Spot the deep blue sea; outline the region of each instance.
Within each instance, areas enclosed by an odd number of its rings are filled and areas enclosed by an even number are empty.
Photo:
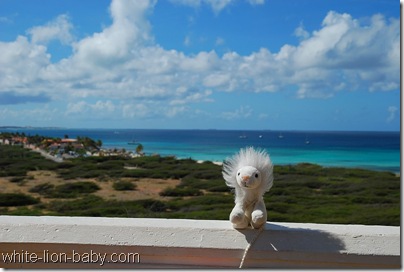
[[[369,169],[390,171],[400,173],[400,132],[351,132],[309,131],[249,131],[215,130],[160,130],[138,129],[51,129],[25,128],[23,129],[4,129],[0,131],[23,132],[28,135],[40,135],[63,138],[65,134],[72,138],[79,136],[87,136],[95,140],[102,140],[104,148],[124,148],[128,150],[135,150],[137,145],[129,145],[128,142],[135,141],[141,143],[146,154],[158,153],[163,156],[174,155],[178,158],[190,158],[198,160],[222,161],[235,153],[241,148],[251,146],[265,148],[269,153],[274,164],[294,164],[304,162],[314,163],[326,166],[356,167]]]

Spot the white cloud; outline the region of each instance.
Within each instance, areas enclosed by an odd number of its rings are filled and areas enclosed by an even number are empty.
[[[36,87],[38,84],[38,89],[42,89],[46,90],[46,86],[40,86],[45,83],[40,80],[40,70],[50,64],[50,56],[46,51],[46,47],[42,45],[31,44],[25,36],[18,36],[16,40],[12,42],[0,42],[0,92],[6,92],[11,90],[17,93],[29,94],[33,95],[38,93]]]
[[[169,104],[172,105],[176,105],[193,103],[198,102],[213,102],[213,101],[210,97],[210,96],[212,93],[212,91],[210,90],[206,90],[203,92],[197,91],[193,92],[193,93],[189,91],[186,92],[190,94],[186,96],[187,97],[172,100]],[[182,97],[182,93],[180,96]]]
[[[92,104],[85,101],[81,101],[74,103],[68,103],[67,108],[65,115],[68,116],[74,114],[95,114],[99,116],[100,116],[114,112],[116,107],[111,101],[100,101],[100,100],[93,104]]]
[[[141,118],[149,116],[152,111],[152,109],[146,105],[142,103],[140,104],[132,103],[134,104],[126,104],[122,106],[122,114],[124,118],[130,118],[128,119],[137,118]]]
[[[195,8],[200,6],[202,1],[203,0],[170,0],[170,2],[182,5],[190,6]]]
[[[398,55],[399,21],[394,19],[388,21],[380,15],[373,16],[370,25],[362,25],[348,14],[341,14],[334,12],[329,12],[323,21],[322,28],[312,33],[309,37],[296,46],[285,45],[276,56],[280,63],[289,64],[289,68],[279,64],[278,68],[285,68],[284,72],[288,72],[292,84],[298,86],[299,92],[304,93],[304,97],[317,96],[321,93],[326,97],[332,96],[333,92],[337,90],[336,86],[341,87],[341,82],[345,82],[346,90],[367,89],[371,91],[380,90],[397,90],[399,85],[399,60]]]
[[[235,0],[169,0],[173,3],[189,6],[194,8],[198,8],[199,7],[203,4],[209,5],[211,7],[215,14],[216,14],[220,13],[223,9],[235,2],[237,1]],[[246,0],[249,4],[254,5],[260,5],[265,3],[265,0]]]
[[[128,103],[118,106],[122,112],[122,117],[128,119],[141,119],[160,118],[158,119],[169,117],[167,118],[172,118],[180,115],[185,114],[189,111],[189,107],[184,105],[171,104],[169,105],[156,101],[141,100],[143,101]]]
[[[265,113],[261,113],[258,115],[258,119],[263,120],[265,120],[269,118],[269,115]]]
[[[9,17],[4,16],[0,16],[0,23],[10,24],[13,23],[13,20]]]
[[[305,30],[303,24],[300,24],[299,27],[296,28],[294,32],[294,33],[298,38],[305,39],[309,38],[310,34]]]
[[[227,73],[213,73],[206,76],[203,81],[204,86],[209,87],[218,87],[228,85],[230,78],[231,80],[231,75],[230,75]]]
[[[237,109],[233,111],[227,112],[222,112],[221,117],[228,120],[241,119],[246,119],[252,115],[253,111],[253,110],[250,106],[246,105],[248,106],[241,106]]]
[[[191,40],[190,36],[186,36],[184,39],[184,45],[186,46],[190,46],[191,44]]]
[[[184,106],[178,106],[174,107],[171,107],[167,109],[166,114],[167,117],[172,118],[181,114],[188,111],[188,107]]]
[[[81,114],[86,112],[87,110],[87,103],[84,101],[80,101],[76,103],[69,103],[67,106],[66,115],[75,114]]]
[[[98,101],[92,106],[93,110],[94,110],[98,112],[105,112],[110,113],[114,111],[115,109],[115,105],[110,101],[104,101],[106,102],[100,101]]]
[[[265,3],[265,0],[246,0],[252,5],[261,5]]]
[[[221,37],[217,37],[215,43],[216,46],[219,46],[224,44],[225,42],[225,40]]]
[[[45,44],[54,39],[59,40],[63,44],[68,44],[73,41],[73,37],[70,32],[74,25],[71,24],[67,15],[59,15],[56,19],[43,26],[39,26],[31,28],[26,32],[31,35],[31,39],[34,44],[41,43]]]
[[[10,122],[10,120],[20,120],[20,123],[14,125],[20,125],[24,126],[29,124],[34,125],[44,125],[52,123],[57,124],[60,122],[59,113],[59,109],[52,108],[47,105],[37,108],[16,109],[12,109],[5,107],[0,109],[0,120],[6,124]]]
[[[204,2],[210,5],[215,13],[218,14],[220,11],[233,2],[235,1],[233,0],[204,0]]]
[[[400,30],[398,18],[387,20],[379,15],[373,16],[369,24],[363,25],[348,14],[329,12],[318,29],[309,33],[301,25],[296,34],[304,39],[297,45],[284,45],[277,53],[264,48],[244,56],[232,51],[220,56],[214,51],[202,51],[190,56],[178,50],[167,50],[155,43],[147,14],[152,11],[155,1],[141,1],[113,0],[110,9],[112,23],[101,31],[74,42],[69,34],[73,26],[67,16],[61,15],[47,25],[30,28],[31,40],[21,35],[11,42],[0,42],[0,91],[26,95],[41,95],[69,103],[65,114],[79,114],[84,112],[121,114],[125,118],[144,118],[152,116],[172,116],[187,113],[186,103],[212,102],[213,93],[218,91],[261,92],[274,92],[295,89],[297,98],[329,98],[339,91],[353,90],[386,91],[399,89]],[[53,63],[47,50],[47,42],[53,39],[72,43],[73,52],[71,56]],[[232,112],[224,112],[222,118],[246,118],[252,113],[251,107],[243,107]],[[176,1],[189,5],[213,4],[208,1],[189,1]],[[230,5],[229,0],[220,5]],[[56,33],[53,29],[59,29],[62,33]]]
[[[396,117],[396,114],[398,110],[398,108],[394,106],[390,106],[389,108],[388,106],[388,110],[389,116],[388,116],[386,121],[389,123],[393,121]]]
[[[179,59],[180,63],[180,67],[182,71],[203,72],[208,72],[214,69],[220,65],[220,60],[216,53],[213,51],[209,51],[211,52],[201,52],[196,55],[197,56],[189,57],[182,57],[181,55],[181,59]]]
[[[154,2],[145,0],[138,1],[122,0],[113,0],[110,8],[111,16],[113,21],[112,25],[106,28],[101,33],[96,33],[79,41],[73,45],[75,52],[74,59],[81,64],[85,63],[96,66],[109,67],[118,63],[124,62],[132,53],[137,48],[146,44],[147,42],[152,41],[152,37],[150,33],[150,24],[145,18],[147,11],[154,6]]]

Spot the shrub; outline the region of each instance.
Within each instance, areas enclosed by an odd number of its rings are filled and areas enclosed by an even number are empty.
[[[72,183],[68,183],[56,186],[48,183],[38,184],[40,185],[35,186],[29,190],[30,192],[37,193],[49,198],[74,198],[84,194],[92,193],[100,189],[98,185],[92,182],[74,182]]]
[[[230,188],[225,184],[221,185],[219,185],[211,187],[208,190],[211,192],[229,192],[233,189]]]
[[[134,201],[117,201],[105,200],[97,196],[89,195],[82,198],[74,200],[66,201],[57,200],[49,204],[49,209],[59,214],[68,215],[92,216],[135,217],[155,216],[157,212],[165,212],[167,206],[164,202],[156,200],[149,199]]]
[[[200,179],[207,179],[205,180],[214,179],[221,179],[222,177],[222,175],[220,171],[209,170],[206,170],[202,171],[198,171],[194,173],[193,174],[194,177]]]
[[[184,187],[178,187],[174,188],[167,188],[161,192],[160,193],[161,196],[198,196],[203,194],[200,190],[196,188]]]
[[[54,189],[55,186],[49,183],[43,183],[35,186],[30,189],[29,192],[36,193],[38,193],[42,195],[47,195],[51,193]]]
[[[122,170],[124,166],[124,162],[119,160],[109,160],[98,164],[98,169],[107,170]]]
[[[136,184],[133,183],[128,181],[118,181],[113,184],[113,188],[118,191],[135,190],[136,188]]]
[[[140,205],[144,208],[152,212],[164,212],[167,208],[167,204],[164,203],[164,202],[157,200],[149,199],[146,199],[142,200],[135,201],[133,202]]]
[[[6,207],[9,206],[21,206],[30,205],[34,204],[39,203],[39,200],[31,196],[19,193],[0,193],[0,206]]]
[[[75,182],[73,183],[68,183],[60,185],[55,187],[55,189],[53,193],[53,197],[68,198],[73,198],[78,196],[81,194],[87,194],[92,193],[100,189],[100,187],[96,184],[92,182]]]
[[[100,197],[92,195],[88,195],[80,199],[68,201],[63,201],[59,200],[53,201],[49,204],[49,210],[56,212],[62,215],[84,215],[87,210],[96,208],[100,209],[104,206],[106,202]]]
[[[32,208],[24,206],[21,206],[17,208],[7,212],[8,215],[28,216],[39,216],[43,215],[41,210],[37,208]]]
[[[24,181],[25,177],[14,177],[10,179],[10,182],[17,183]]]
[[[307,181],[303,182],[303,185],[307,186],[309,188],[314,189],[318,189],[322,187],[323,183],[319,181],[311,180],[309,181]]]
[[[188,177],[183,178],[179,187],[190,187],[200,189],[207,190],[211,192],[228,192],[229,190],[223,179],[198,179],[194,177],[190,176],[186,176]]]

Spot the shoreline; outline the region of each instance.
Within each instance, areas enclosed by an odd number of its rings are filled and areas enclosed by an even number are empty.
[[[354,169],[359,169],[372,171],[383,172],[387,172],[392,173],[397,177],[401,177],[401,172],[398,172],[384,169],[370,168],[358,167],[338,166],[327,166],[316,163],[308,162],[300,162],[302,163],[284,164],[278,164],[276,165],[282,166],[304,164],[309,164],[318,165],[324,168],[335,168]],[[223,162],[218,161],[202,160],[196,160],[197,163],[201,164],[206,162],[210,162],[216,165],[221,166],[223,165]]]
[[[392,173],[397,177],[401,177],[401,172],[399,172],[382,168],[374,167],[365,167],[351,166],[329,165],[323,165],[319,163],[309,162],[300,162],[296,163],[282,164],[277,164],[275,165],[283,166],[292,165],[290,166],[301,164],[311,164],[320,166],[324,168],[334,168],[355,169],[359,169],[372,171],[383,172],[388,172]],[[24,147],[40,154],[47,159],[52,160],[59,163],[63,161],[61,158],[57,158],[51,155],[45,151],[40,149],[36,149],[28,147]],[[205,160],[194,160],[199,164],[203,164],[201,163],[209,162],[216,165],[221,166],[223,165],[223,161]],[[180,158],[174,155],[162,156],[158,154],[159,156],[164,157],[173,157],[178,160],[185,159],[187,158]],[[157,154],[151,154],[149,155],[144,155],[147,156],[154,156]],[[106,151],[108,150],[103,150]],[[136,157],[131,157],[134,158]]]
[[[196,160],[197,163],[201,164],[206,162],[210,162],[216,165],[221,166],[223,165],[223,162],[216,161],[204,160]]]
[[[12,135],[11,140],[7,139],[0,139],[0,144],[14,145],[14,141],[19,142],[26,148],[39,153],[44,157],[59,163],[66,159],[68,159],[81,156],[74,151],[73,150],[74,155],[69,153],[73,151],[61,153],[59,152],[68,144],[82,145],[78,148],[84,149],[85,153],[84,156],[123,156],[129,158],[133,158],[146,155],[141,151],[113,148],[108,148],[106,149],[101,147],[102,143],[95,149],[84,147],[82,143],[78,142],[80,138],[74,139],[58,139],[50,138],[46,141],[53,141],[51,148],[58,144],[57,150],[45,148],[39,144],[30,144],[27,138],[33,136]],[[401,175],[401,165],[398,166],[390,163],[390,161],[385,161],[381,158],[379,165],[377,163],[374,158],[368,161],[358,161],[357,165],[348,160],[349,157],[344,160],[338,159],[338,158],[334,161],[329,158],[324,162],[316,160],[310,160],[309,157],[304,156],[301,158],[292,158],[291,161],[282,158],[280,164],[279,162],[280,158],[276,157],[278,163],[274,163],[272,164],[281,166],[302,164],[306,163],[318,165],[327,168],[337,168],[360,169],[382,172],[388,172],[393,173],[400,178]],[[218,156],[210,158],[202,158],[205,157],[202,153],[189,153],[189,155],[182,154],[178,156],[173,154],[168,155],[159,153],[148,154],[145,156],[153,156],[157,155],[163,157],[173,157],[180,160],[183,159],[191,159],[199,163],[203,163],[208,161],[218,166],[222,166],[227,157],[222,160]],[[91,139],[87,137],[83,137],[86,138]]]
[[[322,132],[282,131],[283,137],[279,139],[279,132],[267,130],[261,132],[248,130],[244,131],[234,130],[191,130],[161,130],[113,129],[91,130],[65,128],[57,131],[45,128],[37,131],[40,134],[52,138],[69,135],[71,139],[87,136],[93,139],[101,139],[103,144],[99,148],[106,149],[103,153],[114,153],[107,150],[114,149],[129,151],[136,155],[135,146],[126,145],[130,139],[135,139],[144,146],[143,152],[149,155],[156,153],[162,156],[174,156],[179,159],[192,159],[196,161],[209,161],[221,165],[225,159],[235,153],[241,148],[247,146],[253,146],[265,148],[271,156],[274,165],[292,165],[306,162],[320,165],[324,167],[337,167],[356,168],[379,171],[386,171],[396,173],[401,173],[400,156],[400,142],[397,136],[382,136],[386,133],[371,133],[337,132]],[[34,133],[22,129],[6,132],[24,132],[28,137]],[[305,144],[305,137],[311,140],[309,145]],[[365,147],[363,146],[362,139],[367,138]],[[386,142],[382,147],[378,145],[382,142]],[[246,138],[239,137],[245,134]],[[383,148],[387,144],[388,148]],[[89,150],[92,154],[94,150]]]

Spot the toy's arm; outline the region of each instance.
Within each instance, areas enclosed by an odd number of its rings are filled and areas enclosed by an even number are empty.
[[[245,215],[245,211],[244,211],[242,203],[236,203],[236,204],[231,213],[230,214],[229,218],[231,222],[232,224],[233,222],[233,227],[237,229],[243,229],[247,227],[249,223],[248,219]]]

